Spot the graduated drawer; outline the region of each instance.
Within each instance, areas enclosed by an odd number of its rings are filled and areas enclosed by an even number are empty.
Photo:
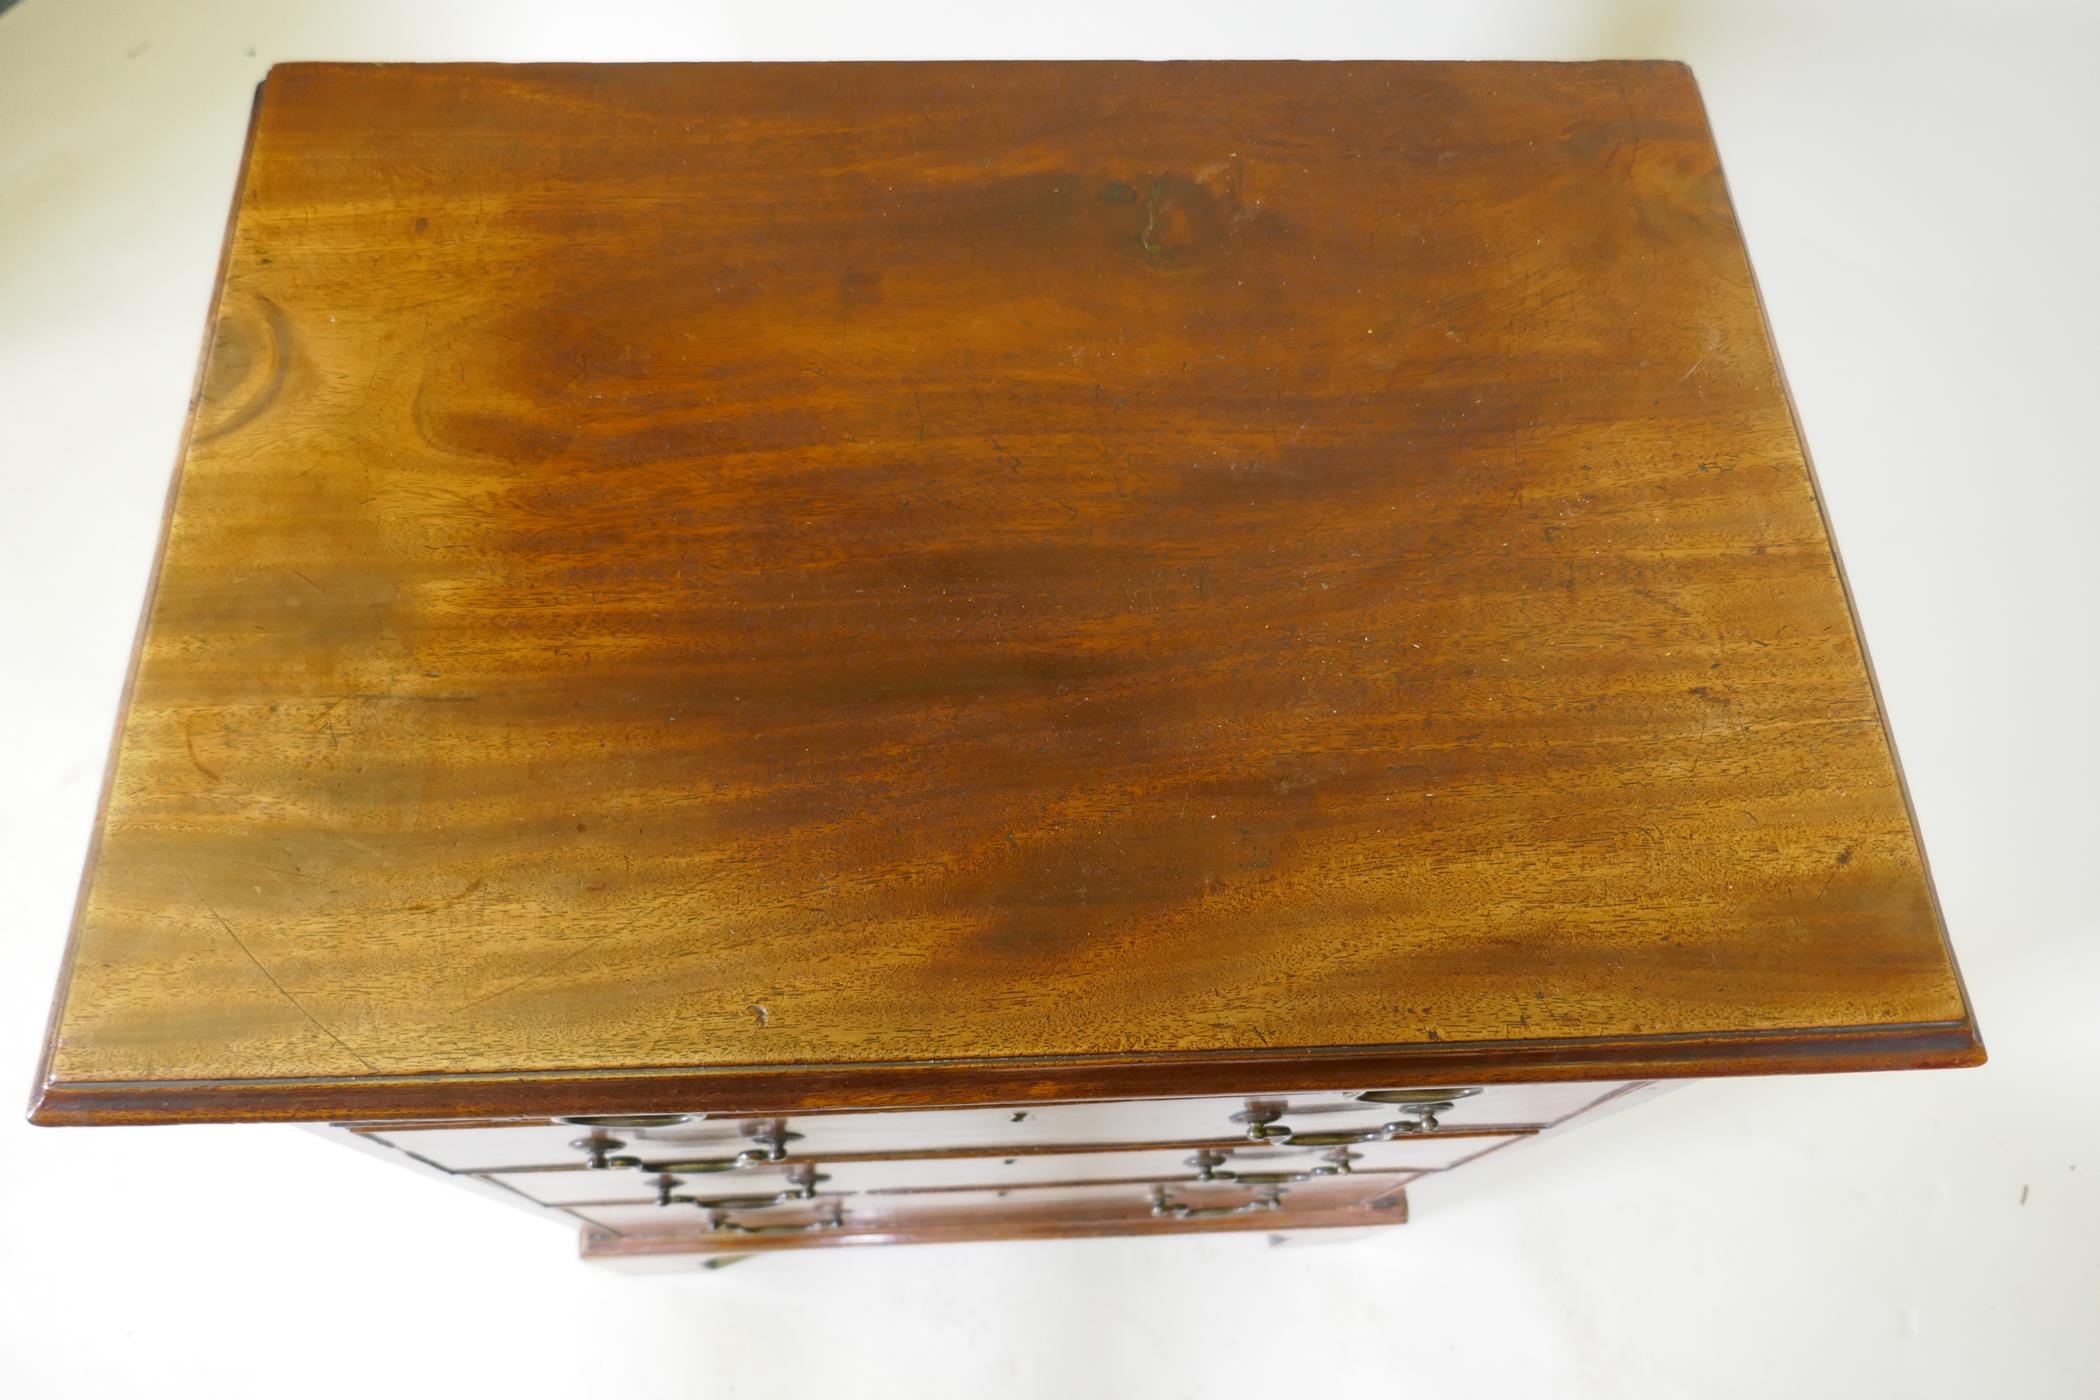
[[[747,1151],[776,1151],[800,1158],[839,1153],[1224,1140],[1243,1137],[1260,1120],[1306,1132],[1367,1131],[1414,1114],[1408,1105],[1367,1102],[1341,1091],[1243,1096],[930,1110],[890,1110],[796,1115],[783,1118],[695,1118],[670,1115],[475,1125],[360,1125],[358,1130],[453,1171],[494,1171],[522,1167],[580,1164],[594,1151],[603,1158],[730,1158]],[[1470,1087],[1434,1117],[1444,1127],[1544,1127],[1576,1113],[1625,1087],[1614,1082]]]
[[[1029,1153],[1012,1156],[916,1157],[868,1161],[814,1161],[807,1166],[816,1173],[808,1188],[828,1194],[983,1188],[993,1190],[1048,1183],[1135,1180],[1192,1179],[1205,1171],[1222,1179],[1237,1173],[1302,1174],[1332,1165],[1323,1151],[1250,1145],[1199,1153],[1188,1146],[1116,1151]],[[803,1184],[798,1166],[768,1164],[730,1172],[679,1175],[635,1169],[595,1171],[580,1168],[486,1173],[487,1178],[538,1202],[553,1205],[653,1203],[667,1177],[674,1196],[707,1199],[785,1193]],[[1350,1165],[1359,1174],[1440,1170],[1514,1140],[1508,1135],[1436,1135],[1356,1145]]]
[[[710,1239],[812,1237],[831,1231],[864,1232],[950,1224],[993,1217],[1078,1224],[1182,1218],[1255,1217],[1273,1229],[1290,1229],[1293,1215],[1398,1198],[1407,1177],[1400,1175],[1324,1177],[1300,1184],[1256,1186],[1232,1182],[1126,1181],[1028,1185],[882,1195],[826,1195],[773,1208],[708,1212],[689,1207],[659,1208],[650,1204],[573,1205],[567,1209],[586,1223],[625,1236],[699,1235]]]

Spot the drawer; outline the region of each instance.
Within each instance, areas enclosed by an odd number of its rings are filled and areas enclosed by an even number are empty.
[[[868,1161],[814,1162],[797,1167],[767,1164],[732,1172],[679,1175],[632,1169],[598,1171],[571,1169],[488,1173],[487,1178],[550,1206],[652,1204],[664,1185],[677,1197],[708,1199],[778,1195],[806,1187],[824,1194],[889,1193],[955,1190],[1000,1190],[1041,1184],[1144,1180],[1197,1180],[1205,1175],[1221,1183],[1249,1173],[1267,1177],[1332,1172],[1336,1150],[1349,1152],[1348,1164],[1356,1174],[1405,1173],[1440,1170],[1514,1140],[1502,1135],[1460,1136],[1428,1135],[1333,1150],[1254,1145],[1200,1152],[1186,1148],[960,1157],[918,1157]]]
[[[1336,1169],[1327,1151],[1253,1145],[1195,1151],[1185,1148],[1079,1153],[1051,1153],[1004,1157],[917,1159],[823,1164],[820,1169],[832,1179],[822,1188],[829,1191],[882,1192],[984,1188],[996,1189],[1040,1183],[1212,1177],[1222,1182],[1247,1173],[1265,1176],[1328,1174]],[[1438,1171],[1513,1139],[1507,1136],[1425,1137],[1357,1146],[1348,1165],[1355,1173]]]
[[[1230,1216],[1258,1217],[1268,1228],[1290,1229],[1293,1214],[1363,1205],[1399,1196],[1405,1178],[1394,1176],[1342,1176],[1298,1184],[1258,1186],[1227,1182],[1120,1182],[1022,1186],[900,1195],[830,1195],[768,1208],[707,1213],[690,1207],[660,1208],[652,1204],[579,1205],[568,1208],[586,1223],[624,1236],[697,1235],[711,1239],[813,1236],[836,1230],[859,1232],[936,1227],[993,1216],[1022,1220],[1033,1217],[1073,1225],[1166,1219],[1209,1219]]]
[[[1251,1126],[1313,1134],[1365,1133],[1392,1122],[1415,1123],[1430,1115],[1445,1128],[1496,1126],[1541,1128],[1582,1110],[1624,1087],[1610,1083],[1490,1086],[1421,1099],[1421,1091],[1371,1091],[1416,1098],[1414,1102],[1374,1102],[1339,1092],[931,1110],[890,1110],[764,1118],[714,1118],[656,1115],[492,1125],[368,1126],[359,1130],[452,1171],[485,1171],[582,1163],[589,1154],[657,1161],[673,1158],[733,1157],[744,1151],[820,1157],[837,1153],[1228,1140],[1247,1136]]]

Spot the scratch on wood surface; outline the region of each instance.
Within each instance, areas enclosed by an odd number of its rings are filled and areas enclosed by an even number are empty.
[[[198,899],[235,945],[283,998],[297,1010],[307,1021],[370,1072],[380,1073],[375,1066],[311,1013],[270,971],[244,942],[230,924],[208,900],[204,900],[200,891]]]
[[[184,737],[187,756],[195,768],[213,784],[220,782],[220,774],[202,763],[195,748],[193,735],[194,715],[186,715],[184,719]]]
[[[1625,119],[1627,131],[1628,160],[1625,176],[1626,183],[1631,186],[1637,165],[1641,140],[1631,101],[1622,78],[1615,84]]]
[[[587,939],[582,945],[535,971],[527,973],[484,994],[453,1007],[444,1017],[449,1018],[508,994],[516,989],[546,977],[566,966],[612,935],[604,932]]]
[[[1683,617],[1693,617],[1692,612],[1654,590],[1638,587],[1631,589],[1634,594],[1657,604],[1677,615]]]
[[[461,890],[454,894],[432,901],[401,906],[401,912],[433,912],[450,907],[467,898],[485,886],[485,879],[475,878]]]

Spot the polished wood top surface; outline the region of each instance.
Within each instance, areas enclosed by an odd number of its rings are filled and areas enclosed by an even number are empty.
[[[1693,78],[1678,64],[1054,64],[278,67],[260,94],[210,337],[40,1092],[44,1120],[424,1113],[939,1101],[1298,1084],[1946,1064],[1981,1058]]]

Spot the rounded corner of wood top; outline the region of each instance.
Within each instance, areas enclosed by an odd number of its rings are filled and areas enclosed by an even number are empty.
[[[1957,1033],[1960,1041],[1952,1053],[1949,1068],[1974,1068],[1984,1066],[1989,1060],[1988,1051],[1974,1017],[1966,1017],[1958,1024]]]
[[[55,1085],[47,1078],[40,1077],[32,1091],[25,1112],[25,1119],[31,1126],[46,1127],[66,1125],[74,1120],[63,1109],[60,1097],[55,1091]]]

